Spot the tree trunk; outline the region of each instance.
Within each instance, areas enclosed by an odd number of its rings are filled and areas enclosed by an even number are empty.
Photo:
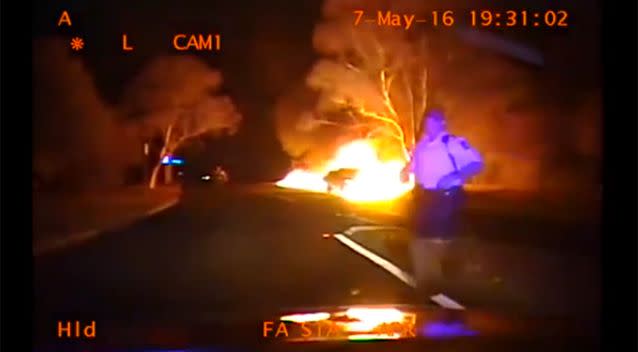
[[[143,159],[142,171],[143,175],[142,176],[142,183],[146,181],[149,177],[150,166],[149,163],[149,143],[144,141],[143,146],[143,154],[142,161]]]
[[[157,179],[161,165],[161,158],[160,160],[155,166],[152,173],[149,183],[149,187],[150,189],[154,189],[156,187]]]
[[[173,124],[168,126],[167,131],[165,135],[164,145],[160,152],[159,159],[153,170],[151,178],[149,182],[149,188],[153,190],[156,186],[158,174],[162,164],[162,160],[168,153],[168,148],[173,128]]]
[[[408,95],[408,99],[410,106],[409,110],[410,114],[410,124],[409,129],[410,127],[409,140],[409,150],[413,150],[416,143],[415,111],[414,100],[414,95],[411,87],[405,74],[406,73],[402,74],[404,86]]]

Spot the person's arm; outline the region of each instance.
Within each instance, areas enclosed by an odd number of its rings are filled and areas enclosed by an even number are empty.
[[[454,149],[455,158],[458,159],[459,168],[458,173],[461,178],[465,180],[478,174],[483,170],[484,163],[481,154],[463,138],[459,138],[456,142],[457,142]]]
[[[464,183],[470,178],[480,173],[484,167],[483,159],[479,152],[469,144],[466,140],[460,138],[454,142],[454,145],[450,144],[450,152],[453,156],[459,168],[451,173],[443,177],[439,182],[439,188],[446,189],[450,187],[451,185],[459,182]]]
[[[480,161],[473,161],[466,165],[457,172],[458,177],[464,182],[468,179],[480,173],[483,169],[484,164]]]

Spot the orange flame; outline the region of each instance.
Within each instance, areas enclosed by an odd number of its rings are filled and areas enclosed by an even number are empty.
[[[328,183],[323,179],[328,173],[341,169],[357,169],[358,173],[344,184],[342,188],[332,189],[331,193],[353,202],[376,202],[393,200],[409,192],[414,187],[414,182],[411,178],[408,182],[401,182],[400,174],[406,162],[401,158],[394,159],[387,161],[381,161],[373,144],[368,140],[356,140],[339,148],[334,158],[328,162],[323,172],[312,172],[299,169],[292,170],[283,179],[276,183],[279,187],[307,190],[317,192],[328,192]]]

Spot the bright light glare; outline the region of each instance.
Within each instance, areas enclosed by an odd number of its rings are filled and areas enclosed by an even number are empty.
[[[381,340],[396,339],[414,337],[407,331],[412,331],[416,322],[416,314],[408,312],[403,312],[397,309],[389,307],[362,307],[351,307],[344,311],[330,313],[324,312],[317,312],[287,315],[280,317],[280,321],[292,322],[300,324],[316,322],[319,323],[323,321],[334,323],[342,329],[343,335],[336,334],[333,338],[343,337],[352,340]],[[327,339],[329,336],[308,336],[299,340],[317,339],[320,340]]]
[[[349,318],[357,320],[355,321],[348,322],[345,326],[346,331],[357,332],[367,332],[371,331],[376,327],[384,323],[388,324],[393,323],[399,323],[404,322],[405,318],[404,313],[394,308],[349,308],[344,314]]]
[[[377,151],[370,140],[356,140],[339,148],[334,158],[328,163],[323,172],[314,172],[297,169],[293,170],[276,184],[281,187],[299,189],[317,192],[328,192],[328,185],[324,178],[328,173],[341,169],[357,169],[358,173],[349,182],[345,182],[342,189],[333,189],[331,193],[353,202],[373,202],[393,200],[409,192],[415,186],[412,178],[407,182],[401,182],[400,174],[405,162],[401,157],[387,161],[379,160]]]
[[[326,192],[328,188],[328,184],[323,179],[323,175],[298,169],[295,169],[289,173],[281,180],[276,183],[277,186],[294,189],[299,189],[317,192]]]
[[[279,319],[282,321],[293,322],[297,323],[308,322],[315,322],[329,319],[331,314],[323,312],[319,312],[317,313],[295,314],[283,316]]]

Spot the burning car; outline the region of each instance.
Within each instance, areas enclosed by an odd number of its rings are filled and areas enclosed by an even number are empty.
[[[315,192],[324,192],[331,193],[353,202],[376,202],[396,199],[409,192],[414,186],[413,180],[402,181],[400,176],[406,162],[401,156],[391,159],[380,159],[374,144],[369,140],[355,140],[340,147],[332,159],[325,164],[321,171],[308,170],[296,168],[291,171],[282,179],[275,184],[280,187],[305,190]]]
[[[211,182],[215,184],[223,184],[228,183],[229,179],[229,178],[228,174],[226,170],[220,166],[216,166],[212,171],[201,176],[200,179],[205,182]]]
[[[359,171],[358,169],[350,168],[344,168],[335,170],[328,173],[323,179],[327,185],[327,191],[331,192],[336,189],[339,190],[343,190],[349,181],[353,180],[357,175]]]

